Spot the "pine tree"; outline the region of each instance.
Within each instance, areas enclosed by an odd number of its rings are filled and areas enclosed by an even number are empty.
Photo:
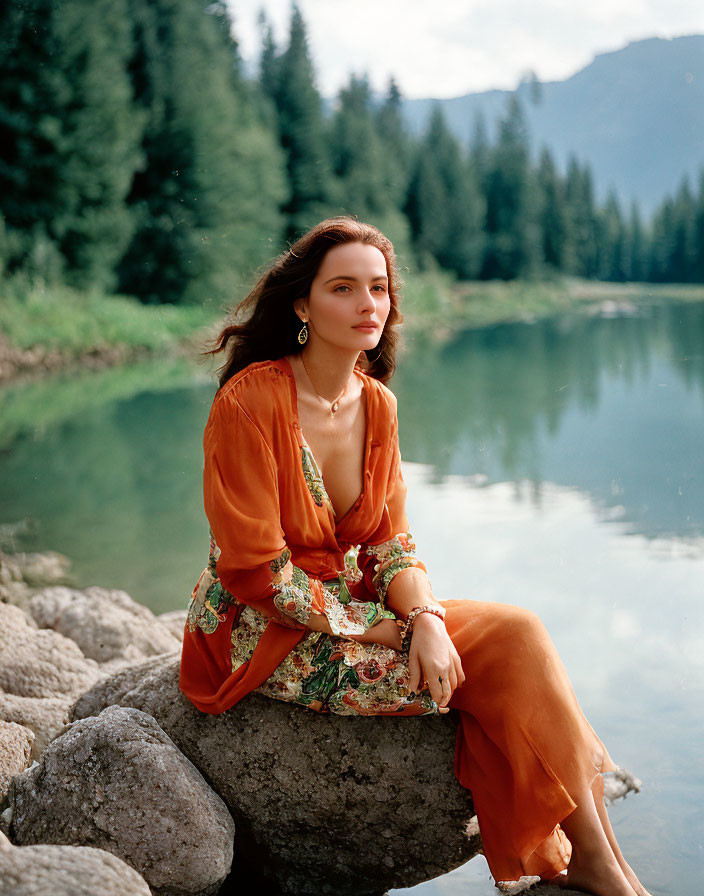
[[[126,69],[132,48],[126,0],[76,0],[61,4],[40,0],[32,3],[10,0],[0,8],[0,152],[0,209],[9,231],[15,233],[8,269],[30,268],[46,274],[35,262],[40,255],[51,260],[48,266],[57,274],[64,267],[66,280],[75,285],[110,289],[114,283],[114,269],[136,226],[124,202],[135,170],[141,162],[139,142],[145,117],[133,107],[131,85]]]
[[[352,75],[347,86],[341,89],[337,99],[336,108],[329,125],[329,146],[334,172],[338,180],[341,206],[345,213],[356,214],[362,221],[386,213],[392,205],[384,177],[386,162],[383,145],[374,123],[371,93],[366,77],[359,77]]]
[[[539,224],[541,235],[541,245],[543,260],[546,265],[557,271],[562,270],[570,265],[571,260],[568,256],[568,246],[567,219],[563,184],[557,172],[551,154],[545,147],[541,153],[537,175],[540,198]]]
[[[274,60],[269,52],[262,70],[277,111],[279,138],[285,154],[290,195],[283,208],[287,221],[287,236],[293,238],[334,210],[335,188],[320,95],[315,85],[313,66],[309,54],[305,25],[298,6],[294,4],[292,8],[288,48]]]
[[[413,155],[413,147],[403,119],[401,94],[396,81],[391,78],[384,100],[374,114],[374,125],[378,136],[382,143],[383,157],[383,175],[384,187],[395,209],[402,209],[410,180]]]
[[[475,117],[472,137],[470,143],[470,157],[475,173],[478,182],[484,194],[486,190],[486,182],[489,170],[490,154],[490,146],[486,126],[486,122],[483,114],[479,111]]]
[[[261,10],[259,16],[262,45],[259,61],[259,82],[265,94],[273,100],[275,99],[278,87],[277,51],[271,24],[263,10]]]
[[[465,279],[476,277],[481,259],[481,222],[483,215],[483,205],[472,165],[464,155],[457,140],[447,127],[441,107],[438,103],[433,110],[428,128],[419,146],[406,206],[416,249],[422,255],[433,256],[439,264]]]
[[[130,18],[133,28],[135,51],[130,67],[137,101],[148,115],[143,141],[145,164],[134,180],[128,200],[139,227],[119,267],[121,290],[140,296],[145,302],[203,302],[230,299],[237,276],[249,279],[254,269],[278,249],[283,224],[278,209],[285,196],[283,161],[276,140],[260,119],[249,88],[242,83],[236,46],[225,6],[193,0],[130,0]]]
[[[591,174],[587,166],[581,167],[575,157],[569,158],[565,183],[565,195],[567,219],[567,229],[569,250],[567,257],[571,266],[567,268],[568,272],[584,278],[596,278],[598,271],[597,221]]]
[[[667,282],[672,280],[671,264],[674,251],[674,204],[671,198],[667,197],[660,205],[654,215],[652,225],[652,246],[648,279],[657,282]]]
[[[424,268],[432,264],[432,260],[441,250],[444,239],[445,227],[445,188],[436,165],[432,149],[425,140],[418,145],[404,210],[410,224],[414,247],[420,266]]]
[[[657,209],[653,219],[650,261],[650,279],[660,282],[694,282],[698,280],[702,254],[702,244],[701,239],[704,228],[704,220],[702,216],[702,198],[704,194],[704,184],[700,184],[699,196],[696,200],[685,177],[675,197],[666,197]]]
[[[616,194],[612,189],[608,195],[604,208],[599,211],[597,230],[597,251],[598,259],[597,276],[599,280],[622,282],[626,279],[626,246],[624,222]]]
[[[694,216],[693,239],[694,248],[693,251],[693,280],[698,283],[704,283],[704,168],[700,169],[698,194],[695,205]]]
[[[675,282],[693,282],[696,265],[695,230],[695,202],[686,176],[675,198],[673,207],[674,227],[672,253],[670,265],[671,279]]]
[[[351,214],[378,227],[392,240],[398,255],[408,256],[409,240],[409,227],[397,204],[399,190],[407,175],[394,152],[395,139],[399,139],[399,132],[385,132],[379,123],[380,110],[375,109],[367,77],[352,76],[347,86],[340,90],[334,112],[328,124],[328,145],[333,165],[338,199],[334,207],[336,213]],[[384,113],[388,124],[392,124],[392,109],[386,108]]]
[[[498,140],[491,153],[485,182],[487,243],[481,277],[507,279],[532,275],[540,263],[540,236],[535,214],[537,203],[537,189],[530,165],[527,132],[522,111],[516,95],[512,95],[505,115],[499,124]]]
[[[647,274],[647,259],[648,251],[647,236],[642,221],[637,202],[632,201],[631,210],[627,234],[627,246],[626,259],[627,277],[628,281],[640,282],[645,281]]]

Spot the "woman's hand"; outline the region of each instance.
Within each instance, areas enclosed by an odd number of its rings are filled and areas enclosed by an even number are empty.
[[[378,643],[399,651],[401,650],[401,641],[400,632],[397,623],[392,619],[385,618],[362,634],[348,636],[353,640],[363,643]]]
[[[429,613],[421,613],[414,619],[409,659],[410,687],[413,692],[423,690],[426,681],[432,698],[438,705],[441,712],[449,712],[448,703],[456,687],[464,682],[465,678],[458,653],[447,632],[443,620]]]

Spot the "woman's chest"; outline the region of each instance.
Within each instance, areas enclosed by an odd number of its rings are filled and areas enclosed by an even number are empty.
[[[320,479],[320,484],[330,502],[336,519],[342,518],[353,506],[364,490],[366,443],[366,424],[362,407],[353,414],[347,414],[338,419],[321,420],[319,416],[301,414],[299,419],[302,441],[309,450],[307,460],[314,476]]]

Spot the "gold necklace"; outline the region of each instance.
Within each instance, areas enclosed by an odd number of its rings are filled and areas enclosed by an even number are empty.
[[[348,383],[346,384],[339,396],[332,402],[322,396],[315,387],[309,374],[302,356],[301,352],[299,356],[306,376],[313,390],[321,401],[327,406],[332,417],[336,413],[339,407],[339,403],[346,391]]]

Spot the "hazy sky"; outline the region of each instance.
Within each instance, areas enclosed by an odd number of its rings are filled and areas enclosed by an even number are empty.
[[[305,20],[321,93],[332,96],[351,73],[368,73],[373,87],[382,91],[393,73],[405,97],[447,97],[496,87],[513,89],[524,74],[532,69],[542,81],[564,79],[590,62],[596,53],[619,49],[631,41],[653,36],[666,37],[704,33],[704,0],[477,0],[298,0]],[[284,43],[290,16],[290,0],[227,0],[235,19],[235,31],[245,61],[255,63],[260,48],[257,14],[263,7],[272,23],[278,42]]]

